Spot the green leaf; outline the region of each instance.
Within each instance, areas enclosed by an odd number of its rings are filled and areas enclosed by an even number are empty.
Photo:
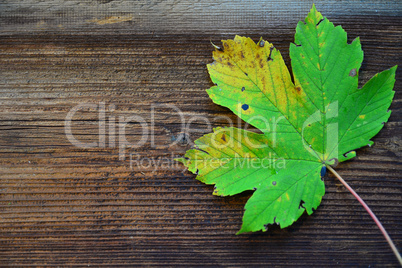
[[[360,89],[358,87],[358,75],[363,57],[359,38],[348,44],[346,32],[339,26],[336,27],[319,13],[314,5],[304,22],[299,22],[296,29],[295,43],[290,45],[290,54],[293,73],[293,81],[280,53],[273,45],[261,38],[257,44],[249,38],[237,36],[232,40],[224,40],[222,49],[217,47],[213,54],[214,62],[207,66],[212,81],[215,85],[207,91],[213,102],[228,108],[246,122],[261,130],[261,134],[235,128],[219,128],[195,141],[196,148],[187,151],[185,157],[177,160],[185,164],[191,172],[197,174],[197,179],[207,184],[215,184],[214,194],[223,196],[236,194],[248,190],[255,191],[246,204],[242,227],[239,233],[262,230],[267,230],[267,225],[277,223],[283,228],[289,226],[301,216],[305,210],[309,215],[318,207],[325,192],[325,188],[321,176],[326,166],[347,160],[355,156],[354,150],[373,143],[370,139],[378,133],[390,116],[389,108],[394,94],[393,89],[396,66],[375,76]]]

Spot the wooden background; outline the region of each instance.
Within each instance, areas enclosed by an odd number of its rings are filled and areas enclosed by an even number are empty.
[[[219,115],[236,119],[229,110],[211,103],[205,91],[211,85],[205,65],[211,62],[212,41],[216,44],[237,34],[250,36],[257,41],[261,35],[279,48],[289,67],[288,50],[297,21],[305,17],[313,1],[174,1],[66,1],[9,1],[0,2],[0,266],[120,266],[125,265],[162,266],[321,266],[398,267],[397,261],[376,226],[356,200],[330,175],[325,176],[326,192],[321,205],[311,217],[304,216],[292,226],[282,230],[273,225],[268,232],[234,236],[240,227],[244,204],[251,193],[225,198],[212,196],[213,187],[197,182],[193,175],[171,161],[172,156],[181,155],[191,146],[185,143],[211,131],[207,124],[196,116],[207,117],[215,127],[227,124]],[[366,201],[382,222],[400,249],[402,244],[401,152],[402,72],[398,70],[391,118],[374,140],[374,147],[359,149],[357,158],[339,165],[337,170]],[[399,1],[328,1],[316,1],[317,8],[335,24],[344,26],[350,40],[360,35],[365,57],[360,75],[362,84],[376,73],[401,62],[402,28],[402,6]],[[119,160],[118,140],[114,145],[109,143],[117,134],[99,135],[99,109],[104,110],[106,119],[139,115],[151,126],[151,107],[158,104],[176,105],[183,113],[186,121],[193,120],[192,126],[200,131],[183,140],[179,114],[166,107],[155,107],[154,120],[155,143],[149,141],[139,148],[126,150],[126,157],[131,152],[135,159],[170,159],[168,164],[142,162],[146,167],[130,166],[130,159]],[[97,107],[77,112],[72,120],[72,134],[82,142],[101,142],[97,148],[76,148],[65,136],[65,119],[69,111],[79,103],[92,103]],[[143,128],[135,122],[126,127],[127,140],[134,143],[139,140]]]

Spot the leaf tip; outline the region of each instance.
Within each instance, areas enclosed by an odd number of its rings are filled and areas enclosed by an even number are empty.
[[[182,158],[175,158],[172,160],[180,162],[184,164],[186,161],[186,159]]]
[[[239,234],[245,233],[241,230],[240,230],[235,234],[237,235],[241,235]]]
[[[244,225],[244,222],[241,228],[236,234],[237,235],[241,235],[239,234],[254,232],[258,230],[253,230]],[[267,231],[263,229],[262,231]]]
[[[308,15],[305,20],[306,23],[310,23],[316,25],[318,25],[320,23],[323,18],[322,14],[321,13],[317,11],[315,4],[313,4]]]
[[[316,8],[315,3],[313,3],[310,11],[314,10],[317,11]]]
[[[194,173],[194,172],[190,170],[191,169],[190,164],[191,164],[189,159],[185,157],[180,157],[182,158],[175,158],[172,160],[182,163],[185,167],[189,168],[189,170]]]

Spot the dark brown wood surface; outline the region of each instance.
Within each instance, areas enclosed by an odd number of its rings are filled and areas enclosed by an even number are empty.
[[[216,44],[237,34],[250,36],[257,41],[261,35],[281,51],[289,67],[288,47],[293,40],[295,24],[306,15],[312,1],[207,1],[203,2],[155,1],[29,1],[1,1],[0,9],[0,266],[156,266],[305,266],[398,267],[398,263],[377,227],[351,194],[331,174],[325,177],[326,193],[319,208],[312,216],[304,216],[292,226],[282,230],[274,225],[265,233],[234,235],[240,227],[244,205],[251,192],[227,198],[212,196],[213,187],[195,181],[195,176],[171,160],[191,147],[187,143],[210,131],[209,126],[197,116],[208,118],[214,127],[228,124],[221,116],[227,116],[236,122],[236,118],[229,110],[212,103],[205,91],[211,85],[205,65],[211,62],[212,41]],[[401,151],[402,73],[398,69],[391,117],[383,129],[374,139],[374,146],[357,150],[357,157],[338,166],[337,170],[366,201],[382,222],[400,249],[402,245]],[[332,21],[343,26],[351,40],[360,35],[365,57],[359,76],[361,85],[376,73],[400,63],[402,28],[400,1],[317,1],[317,8]],[[154,144],[149,140],[139,148],[126,150],[126,160],[119,159],[119,140],[106,127],[106,135],[99,135],[99,111],[103,106],[106,120],[137,115],[143,118],[151,131],[152,111],[154,106]],[[72,121],[72,134],[82,142],[102,142],[95,148],[77,148],[66,138],[65,121],[70,110],[81,103],[92,103],[95,107],[77,112]],[[180,116],[164,104],[174,105],[182,111],[186,122],[193,120],[192,127],[201,130],[183,139]],[[144,129],[135,122],[126,127],[127,140],[133,143],[139,140]],[[153,163],[142,160],[143,167],[139,167],[128,157],[131,152],[133,160],[154,159]],[[108,142],[117,139],[114,146]]]

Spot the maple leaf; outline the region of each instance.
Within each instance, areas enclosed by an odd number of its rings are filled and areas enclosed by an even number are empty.
[[[389,108],[394,94],[393,88],[396,66],[374,76],[362,88],[358,89],[358,72],[364,57],[359,38],[348,44],[346,33],[340,26],[336,27],[313,6],[304,22],[299,22],[296,29],[295,43],[290,45],[290,55],[293,74],[293,81],[280,53],[273,45],[261,38],[256,44],[251,38],[237,36],[232,40],[223,41],[222,49],[217,47],[213,54],[214,62],[207,66],[211,79],[215,85],[206,91],[214,102],[228,108],[246,122],[262,131],[262,134],[230,127],[219,128],[195,141],[196,148],[187,151],[184,158],[176,159],[186,165],[190,171],[197,174],[196,178],[202,182],[215,185],[214,194],[224,196],[237,194],[247,190],[255,190],[245,206],[242,226],[239,233],[262,230],[266,232],[268,224],[279,224],[281,228],[289,226],[306,211],[310,215],[318,207],[326,190],[322,177],[327,167],[352,158],[357,154],[353,150],[373,143],[370,139],[378,133],[390,116]]]

